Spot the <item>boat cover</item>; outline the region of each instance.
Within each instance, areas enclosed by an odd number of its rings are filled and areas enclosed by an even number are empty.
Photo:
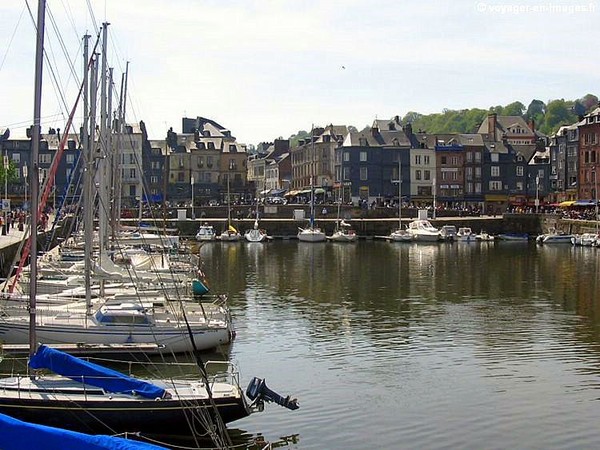
[[[164,397],[166,393],[165,389],[150,383],[130,377],[119,372],[81,359],[53,348],[42,345],[30,359],[29,366],[34,369],[48,369],[55,373],[69,378],[76,381],[102,388],[109,392],[134,394],[153,399]]]
[[[0,413],[0,448],[7,450],[39,449],[50,450],[78,449],[93,450],[164,450],[165,447],[104,435],[90,435],[21,421]]]

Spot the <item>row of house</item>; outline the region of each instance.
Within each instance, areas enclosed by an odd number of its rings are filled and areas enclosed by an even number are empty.
[[[561,128],[550,139],[536,131],[534,122],[527,123],[521,116],[500,116],[490,113],[475,133],[431,134],[402,124],[398,116],[385,120],[378,119],[367,129],[359,131],[352,127],[331,125],[313,129],[306,138],[291,146],[289,140],[280,139],[258,145],[255,152],[249,153],[246,145],[239,143],[230,131],[213,120],[201,117],[183,119],[181,133],[169,130],[165,139],[149,140],[143,122],[125,127],[125,132],[112,140],[112,147],[118,149],[119,187],[123,204],[135,205],[140,199],[155,202],[206,204],[211,199],[246,201],[262,195],[269,195],[306,198],[311,192],[330,200],[339,198],[356,203],[396,202],[398,198],[418,206],[439,205],[499,212],[511,206],[534,206],[597,199],[596,165],[600,154],[600,106],[575,123]],[[81,194],[82,159],[78,135],[67,135],[65,151],[53,175],[54,191],[53,201],[76,201]],[[27,199],[26,175],[31,142],[27,139],[11,139],[6,131],[0,138],[0,150],[15,168],[16,180],[6,186],[4,196],[16,206]],[[62,138],[60,130],[52,130],[43,135],[39,158],[39,172],[42,182],[50,176],[50,167]]]

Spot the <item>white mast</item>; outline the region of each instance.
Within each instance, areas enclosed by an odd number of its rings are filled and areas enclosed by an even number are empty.
[[[45,25],[45,11],[46,5],[45,0],[38,0],[38,8],[36,42],[35,77],[33,121],[32,129],[31,164],[30,180],[32,205],[31,210],[32,214],[31,221],[30,244],[30,277],[29,314],[30,318],[29,327],[29,339],[30,355],[34,354],[37,349],[36,327],[37,263],[37,228],[39,216],[39,153],[41,134],[41,106],[43,63],[44,33]]]

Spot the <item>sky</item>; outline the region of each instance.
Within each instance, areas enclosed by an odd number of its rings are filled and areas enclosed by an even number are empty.
[[[182,117],[210,117],[231,131],[240,143],[255,144],[286,138],[312,126],[351,125],[361,129],[375,120],[403,116],[408,112],[433,113],[446,109],[483,108],[520,101],[527,106],[532,100],[577,99],[588,93],[600,95],[600,59],[597,51],[600,40],[600,0],[480,0],[429,1],[384,0],[47,0],[46,39],[42,117],[42,130],[52,127],[63,129],[82,78],[82,36],[87,33],[95,37],[102,22],[109,22],[108,65],[114,68],[115,105],[125,67],[129,62],[127,122],[145,121],[150,139],[164,139],[169,128],[180,133]],[[38,0],[1,0],[0,5],[0,129],[10,128],[12,137],[22,136],[32,120],[35,43],[34,25],[28,7],[36,17]],[[79,107],[75,122],[79,127],[82,115]]]

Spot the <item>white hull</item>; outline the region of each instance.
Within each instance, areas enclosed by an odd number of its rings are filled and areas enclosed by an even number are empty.
[[[205,226],[201,226],[196,235],[196,239],[199,241],[212,241],[216,240],[216,234],[213,227],[211,226],[203,225]]]
[[[437,228],[433,227],[428,220],[421,219],[417,219],[411,222],[410,222],[408,227],[407,232],[412,235],[414,241],[421,242],[436,242],[442,239],[440,232]]]
[[[241,236],[239,233],[235,233],[227,231],[219,235],[219,239],[224,242],[236,242],[241,240]]]
[[[262,242],[266,240],[267,239],[267,235],[264,231],[257,229],[252,229],[245,232],[244,236],[245,240],[249,242]]]
[[[334,242],[356,242],[358,239],[358,235],[357,235],[353,232],[352,232],[337,231],[332,234],[332,236],[328,236],[327,239]]]
[[[572,244],[572,240],[574,236],[569,234],[545,234],[537,237],[536,241],[541,244]]]
[[[297,236],[298,240],[304,242],[322,242],[326,241],[326,235],[320,229],[316,228],[309,228],[307,229],[300,229],[300,230]]]
[[[155,352],[177,353],[192,352],[193,348],[185,325],[158,329],[158,327],[139,327],[123,325],[105,326],[91,325],[87,326],[83,323],[59,324],[61,323],[40,325],[36,326],[36,336],[39,341],[49,345],[56,344],[73,344],[82,343],[108,345],[123,344],[147,344],[154,343],[160,346]],[[195,326],[191,325],[193,335],[198,350],[209,350],[230,342],[231,336],[230,330],[226,327],[217,327]],[[13,319],[0,321],[0,339],[6,344],[18,344],[25,345],[29,343],[29,319],[27,315],[20,320]]]
[[[413,235],[409,233],[405,230],[396,230],[389,235],[389,239],[395,242],[412,242],[413,240]]]

